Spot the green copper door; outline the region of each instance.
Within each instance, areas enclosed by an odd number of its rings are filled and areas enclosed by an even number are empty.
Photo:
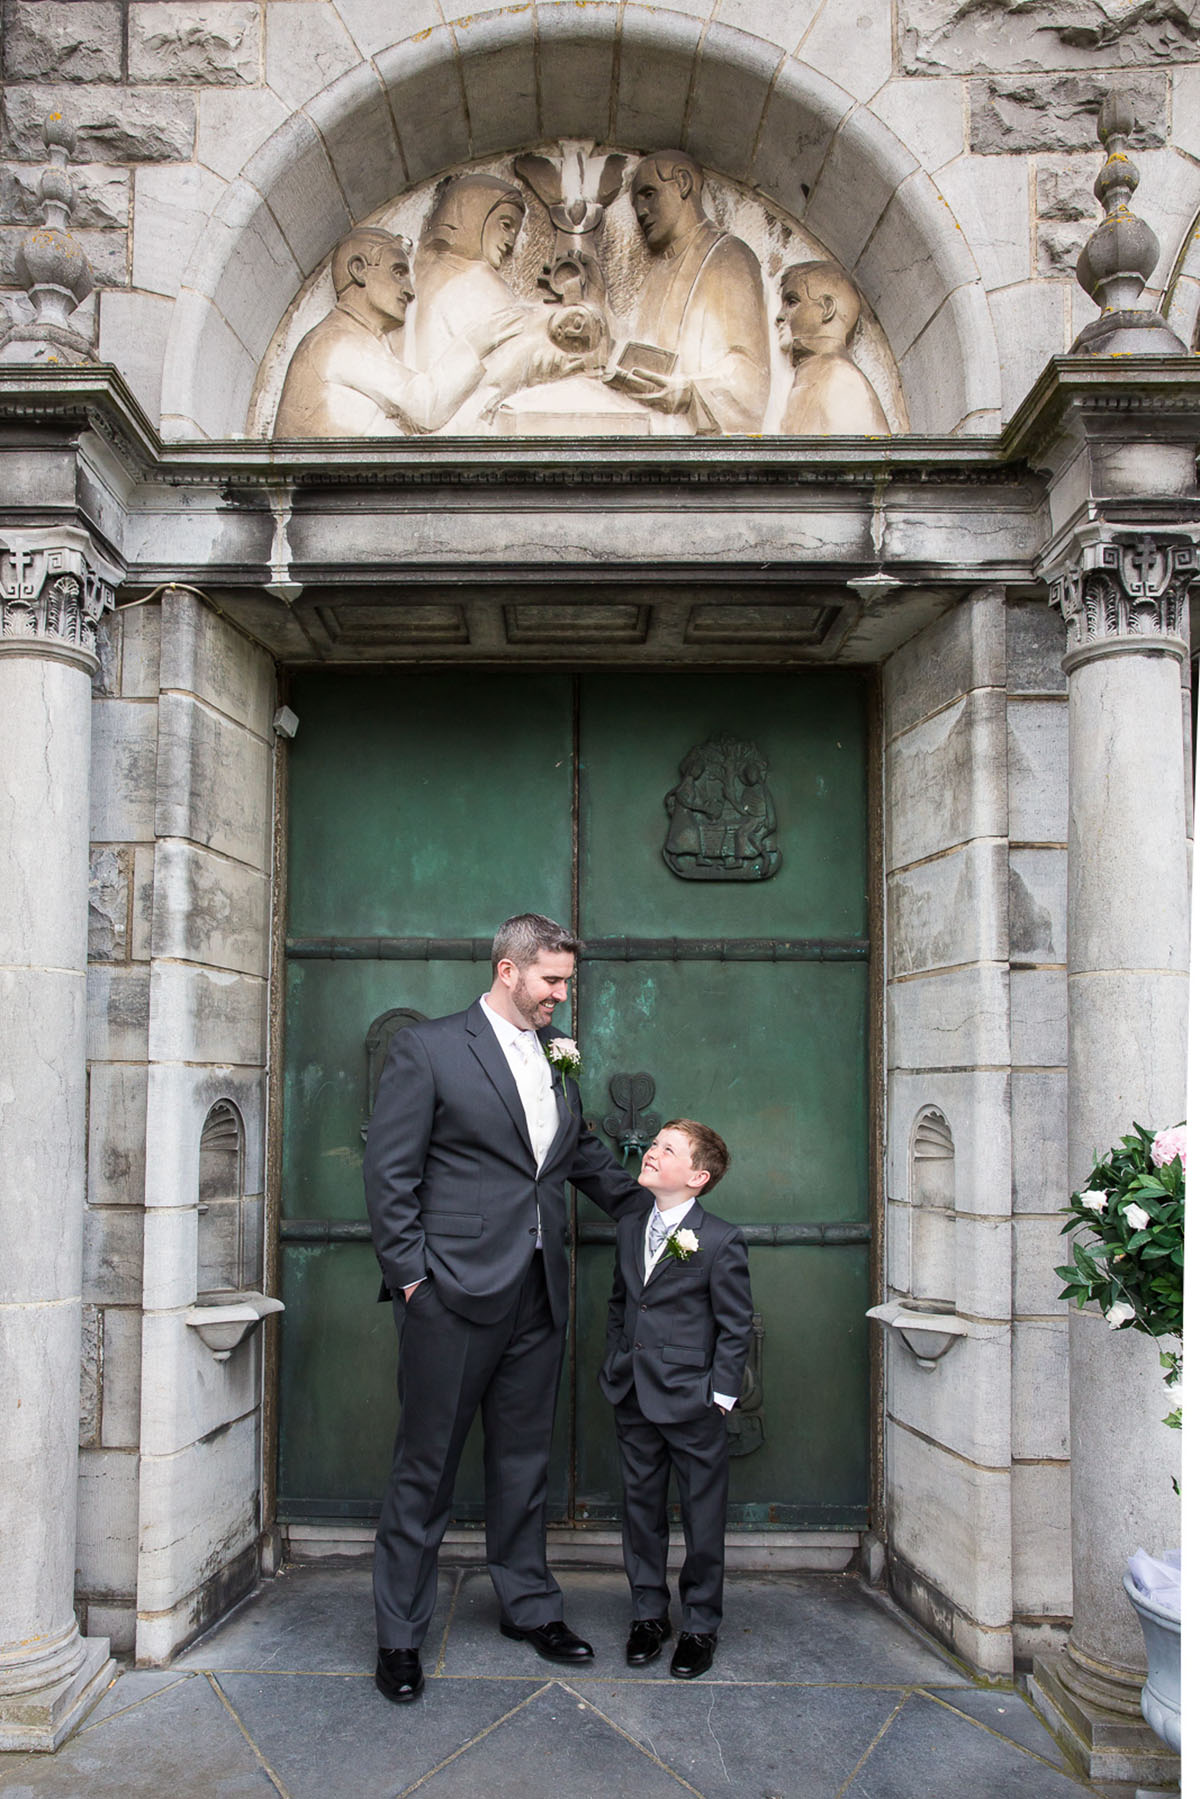
[[[372,1517],[382,1491],[395,1421],[393,1332],[366,1231],[361,1180],[362,1135],[390,1030],[467,1005],[489,985],[488,944],[496,923],[513,910],[537,910],[575,924],[588,943],[571,1017],[560,1022],[580,1040],[586,1114],[631,1167],[656,1118],[697,1116],[727,1138],[734,1161],[710,1208],[741,1223],[749,1237],[757,1332],[742,1405],[733,1419],[732,1522],[757,1527],[855,1528],[866,1522],[869,1289],[867,864],[864,683],[849,674],[705,675],[416,674],[381,671],[304,675],[292,690],[302,727],[291,752],[281,1251],[284,1302],[279,1480],[281,1518]],[[596,1386],[612,1260],[612,1226],[582,1197],[576,1204],[575,1311],[560,1401],[552,1490],[554,1516],[584,1526],[620,1516],[612,1417]],[[460,1521],[480,1515],[481,1462],[470,1445],[455,1500]]]

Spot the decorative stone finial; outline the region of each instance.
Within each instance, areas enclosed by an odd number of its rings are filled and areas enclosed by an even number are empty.
[[[44,222],[27,230],[18,244],[15,260],[17,274],[28,294],[33,316],[12,325],[0,335],[0,363],[33,362],[72,364],[94,360],[93,343],[68,323],[73,312],[91,294],[94,284],[88,258],[68,230],[75,192],[67,164],[74,147],[74,134],[59,114],[52,113],[44,121],[43,134],[50,160],[39,180]]]
[[[1101,316],[1083,329],[1072,346],[1074,354],[1147,353],[1185,355],[1185,347],[1158,312],[1139,304],[1159,256],[1159,242],[1152,228],[1128,209],[1140,176],[1126,149],[1136,121],[1126,94],[1114,89],[1105,96],[1098,118],[1097,134],[1107,156],[1093,188],[1107,215],[1091,236],[1077,260],[1077,280],[1102,309]]]

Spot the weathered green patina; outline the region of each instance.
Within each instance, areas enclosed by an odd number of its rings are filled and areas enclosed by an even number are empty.
[[[505,914],[527,908],[574,921],[593,949],[581,966],[571,1028],[582,1044],[584,1107],[598,1121],[615,1109],[608,1085],[616,1074],[647,1071],[655,1080],[654,1112],[700,1116],[727,1137],[735,1162],[713,1205],[747,1226],[761,1345],[763,1443],[734,1459],[731,1521],[749,1526],[856,1527],[866,1520],[869,1200],[866,732],[863,682],[850,674],[706,675],[416,674],[379,670],[303,676],[292,697],[304,725],[292,751],[282,1237],[283,1331],[279,1505],[284,1519],[370,1516],[382,1490],[395,1419],[393,1336],[366,1231],[361,1182],[362,1130],[369,1108],[366,1036],[374,1020],[397,1006],[430,1016],[465,1006],[487,987],[490,932]],[[681,759],[715,732],[754,743],[766,758],[782,862],[769,880],[681,880],[664,859],[665,795],[679,784]],[[595,1384],[613,1252],[600,1213],[580,1199],[575,1245],[576,1308],[557,1429],[551,1496],[553,1516],[585,1525],[620,1515],[612,1420]],[[456,1517],[478,1517],[482,1466],[473,1440],[460,1477]]]

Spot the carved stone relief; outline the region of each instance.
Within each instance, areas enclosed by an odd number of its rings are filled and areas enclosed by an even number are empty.
[[[670,820],[662,852],[667,865],[683,879],[710,881],[755,881],[768,879],[777,872],[783,859],[775,841],[776,811],[767,781],[768,761],[754,743],[718,734],[690,750],[680,766],[681,779],[663,800]]]
[[[1086,546],[1078,558],[1051,581],[1051,603],[1060,608],[1067,626],[1068,645],[1064,663],[1067,667],[1087,656],[1128,648],[1144,648],[1154,642],[1183,656],[1188,638],[1188,593],[1200,573],[1200,553],[1190,539],[1129,533]]]
[[[0,537],[0,640],[39,640],[49,644],[62,644],[95,655],[97,624],[104,612],[114,607],[113,587],[90,566],[82,550],[73,546],[47,544],[34,533],[9,532]]]
[[[795,265],[784,271],[780,284],[781,311],[777,320],[786,353],[790,354],[795,371],[782,422],[783,432],[799,435],[889,435],[891,430],[873,385],[852,358],[849,346],[861,313],[862,299],[855,285],[836,263],[824,261]]]
[[[570,141],[540,151],[478,165],[406,193],[348,235],[301,293],[264,359],[247,425],[251,433],[281,436],[403,436],[428,433],[515,436],[594,435],[883,434],[908,428],[899,378],[883,334],[853,283],[801,226],[676,150],[640,157]]]

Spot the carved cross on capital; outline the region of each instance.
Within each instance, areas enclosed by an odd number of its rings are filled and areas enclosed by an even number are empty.
[[[1090,657],[1126,650],[1157,649],[1183,658],[1188,648],[1188,599],[1190,587],[1200,576],[1200,553],[1190,537],[1148,533],[1119,533],[1083,547],[1074,559],[1051,578],[1050,603],[1061,610],[1067,627],[1068,643],[1063,666],[1068,670]]]
[[[25,531],[0,531],[0,652],[7,648],[28,650],[41,644],[48,651],[67,648],[94,660],[96,653],[96,629],[102,615],[114,607],[114,589],[108,571],[95,567],[81,544],[47,541],[44,534]]]

